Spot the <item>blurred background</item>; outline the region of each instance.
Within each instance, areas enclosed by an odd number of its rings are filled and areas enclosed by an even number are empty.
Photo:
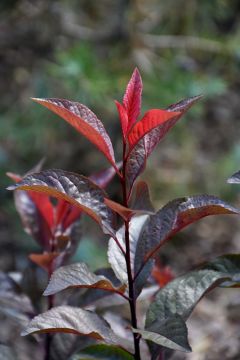
[[[101,0],[1,0],[0,5],[0,248],[0,267],[1,271],[23,271],[32,266],[28,259],[28,253],[39,250],[33,240],[24,233],[13,203],[12,194],[4,189],[12,182],[4,175],[8,171],[24,174],[42,158],[46,158],[44,168],[60,168],[88,175],[109,166],[106,162],[84,138],[58,117],[31,101],[29,97],[55,97],[66,98],[84,103],[95,112],[105,125],[113,141],[118,159],[121,155],[121,133],[114,100],[121,100],[126,85],[135,66],[139,68],[144,82],[143,111],[150,108],[163,108],[186,97],[203,94],[203,98],[169,133],[149,160],[148,166],[143,176],[149,183],[154,205],[158,208],[173,198],[187,195],[205,193],[214,194],[237,206],[240,200],[240,187],[226,185],[226,179],[240,168],[240,2],[236,0],[177,0],[160,1],[154,0]],[[176,359],[219,359],[219,353],[225,359],[239,359],[240,347],[240,295],[239,290],[217,291],[203,303],[190,322],[192,330],[192,345],[196,353],[181,357],[178,353]],[[227,252],[240,252],[240,227],[238,218],[222,216],[203,220],[181,233],[179,237],[163,249],[162,259],[177,275],[202,261]],[[74,260],[86,260],[93,268],[106,265],[106,239],[101,236],[97,227],[85,219],[86,231]],[[107,190],[118,201],[118,183],[115,179]],[[219,301],[219,309],[214,308],[215,301]]]

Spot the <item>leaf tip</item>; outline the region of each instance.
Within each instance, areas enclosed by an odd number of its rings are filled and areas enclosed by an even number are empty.
[[[12,191],[17,189],[17,186],[15,185],[11,185],[7,187],[6,190]]]
[[[25,336],[29,334],[27,330],[25,329],[26,330],[22,330],[20,334],[21,336]]]
[[[52,295],[51,291],[49,291],[48,286],[43,293],[42,295],[44,296],[48,296]]]

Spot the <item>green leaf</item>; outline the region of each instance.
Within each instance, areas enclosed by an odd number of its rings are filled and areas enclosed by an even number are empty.
[[[134,357],[126,351],[116,346],[102,345],[93,345],[83,350],[78,354],[74,356],[72,360],[88,360],[86,359],[96,360],[100,359],[105,360],[134,360]]]
[[[66,200],[70,203],[75,205],[92,217],[97,223],[99,223],[105,233],[111,235],[116,234],[113,228],[114,224],[114,213],[104,204],[104,198],[108,196],[101,188],[84,176],[70,172],[55,169],[53,170],[48,170],[29,175],[15,185],[8,188],[10,190],[31,190],[47,194],[54,197]]]
[[[238,281],[240,274],[240,254],[236,255],[227,255],[219,257],[203,266],[199,269],[190,272],[173,280],[158,292],[153,302],[148,309],[146,319],[146,327],[148,327],[156,321],[167,319],[175,314],[179,315],[186,321],[197,304],[205,294],[227,280],[234,281]]]
[[[166,205],[155,214],[151,216],[149,221],[142,234],[137,244],[136,251],[134,270],[136,281],[135,280],[136,294],[140,292],[147,279],[151,272],[153,263],[151,259],[155,256],[163,244],[171,238],[175,234],[185,227],[198,220],[209,215],[232,214],[239,214],[240,210],[233,207],[216,197],[211,195],[197,195],[173,200]]]
[[[119,288],[115,288],[113,284],[106,277],[101,275],[97,275],[91,272],[88,267],[85,263],[77,263],[58,268],[57,270],[53,272],[48,285],[44,293],[45,296],[52,295],[58,292],[68,288],[91,288],[100,289],[112,292],[119,293],[123,293],[124,289]]]
[[[68,333],[72,333],[78,335],[85,335],[93,338],[99,340],[103,340],[108,343],[113,344],[118,344],[118,339],[111,329],[108,323],[102,318],[93,312],[69,306],[59,306],[52,309],[33,318],[25,330],[22,334],[24,336],[29,334],[40,333],[50,333],[55,332]]]
[[[188,343],[188,338],[187,340],[188,333],[186,325],[180,315],[175,315],[167,319],[161,320],[163,321],[156,320],[150,327],[145,330],[133,329],[133,332],[141,334],[143,339],[150,341],[158,345],[175,350],[187,352],[191,352],[191,348]]]

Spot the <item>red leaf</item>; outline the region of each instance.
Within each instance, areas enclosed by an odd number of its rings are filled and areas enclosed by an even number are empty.
[[[68,216],[63,223],[63,227],[64,231],[66,229],[76,221],[78,220],[82,213],[82,211],[77,207],[73,205],[74,206],[70,206],[70,212]]]
[[[30,254],[29,257],[31,261],[32,261],[40,267],[44,269],[44,270],[48,272],[53,270],[53,263],[55,259],[55,258],[59,256],[59,253],[45,253],[43,254]]]
[[[32,191],[31,192],[30,190],[29,195],[36,206],[42,217],[44,218],[50,229],[52,229],[52,228],[54,224],[54,209],[52,204],[50,200],[48,195],[42,194]]]
[[[127,137],[126,136],[127,131],[128,127],[128,115],[126,110],[122,104],[121,104],[117,101],[115,101],[119,115],[120,120],[122,129],[123,138]]]
[[[125,221],[130,219],[137,211],[138,210],[133,210],[126,207],[118,203],[107,198],[105,198],[104,201],[105,204],[111,209],[121,216]]]
[[[34,99],[33,100],[46,107],[61,117],[74,127],[75,129],[83,135],[91,142],[102,152],[112,165],[116,168],[113,147],[110,139],[102,123],[93,112],[84,105],[77,102],[70,101],[62,99],[56,99],[52,98],[46,99]]]
[[[22,176],[19,175],[11,172],[7,172],[6,175],[15,182],[18,182],[22,180]]]
[[[175,278],[173,277],[175,277],[173,272],[169,266],[164,266],[160,263],[155,263],[155,264],[152,270],[151,274],[154,279],[158,284],[161,288],[163,287],[172,280]]]
[[[57,225],[59,225],[61,224],[63,232],[65,230],[72,224],[77,220],[78,220],[82,212],[82,210],[78,208],[78,207],[68,203],[64,200],[60,199],[59,200],[57,207],[57,211],[56,220]]]
[[[161,125],[152,130],[143,137],[133,149],[129,152],[127,161],[126,170],[127,175],[128,187],[131,190],[133,184],[137,177],[144,171],[146,164],[147,159],[166,133],[166,131],[164,132],[164,127]],[[177,121],[188,111],[191,106],[199,100],[203,96],[195,96],[182,100],[175,104],[170,105],[166,110],[170,112],[176,111],[180,113],[176,120]],[[175,123],[173,120],[173,124],[165,130],[169,130]]]
[[[128,118],[128,131],[132,126],[136,121],[140,113],[141,107],[141,102],[142,88],[143,88],[141,76],[137,68],[136,67],[129,82],[127,86],[125,94],[123,100],[123,104],[127,112]]]
[[[156,128],[161,128],[161,137],[163,137],[166,133],[176,122],[181,114],[182,113],[157,109],[153,109],[146,112],[142,120],[135,124],[128,136],[129,144],[132,150],[136,144],[147,134],[152,130]]]

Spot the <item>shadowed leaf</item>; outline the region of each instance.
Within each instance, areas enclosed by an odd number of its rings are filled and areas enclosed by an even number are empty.
[[[137,333],[141,334],[142,338],[149,341],[159,345],[163,347],[169,348],[175,350],[187,352],[191,352],[191,348],[188,343],[188,333],[186,325],[181,316],[177,315],[172,315],[174,316],[168,318],[161,321],[157,320],[150,326],[145,330],[134,329],[133,331]]]
[[[91,142],[101,151],[114,167],[116,166],[115,164],[114,153],[111,141],[102,123],[93,112],[84,105],[77,102],[70,101],[62,99],[34,99],[33,100],[42,105],[46,107],[64,119]]]
[[[168,318],[175,314],[179,315],[186,321],[197,304],[206,293],[227,280],[234,281],[239,279],[240,273],[240,255],[224,255],[204,265],[199,269],[192,271],[173,280],[157,293],[155,299],[148,309],[146,321],[146,327],[148,327],[157,320],[163,320]]]
[[[92,217],[95,221],[99,223],[105,233],[112,235],[114,232],[113,228],[114,218],[114,214],[104,203],[104,198],[107,196],[105,192],[95,184],[87,178],[81,175],[61,170],[48,170],[33,174],[26,177],[19,183],[8,188],[10,190],[32,190],[44,193],[46,193],[51,196],[63,199],[74,205],[75,205]]]
[[[77,263],[61,267],[54,272],[51,277],[47,288],[44,293],[45,296],[51,295],[68,288],[89,288],[102,289],[107,291],[119,293],[123,293],[124,289],[119,288],[115,288],[111,281],[105,277],[101,275],[97,275],[91,272],[86,264],[82,263]]]
[[[115,344],[117,343],[117,336],[115,335],[106,321],[95,313],[85,310],[79,308],[75,308],[70,306],[59,306],[52,309],[35,317],[29,324],[25,330],[22,334],[24,336],[29,334],[40,333],[62,332],[68,333],[72,333],[78,335],[84,335],[89,336],[98,340],[103,340],[108,343]]]
[[[239,214],[239,210],[231,206],[214,196],[208,195],[199,195],[195,196],[176,199],[170,202],[166,205],[154,215],[150,216],[149,221],[137,244],[135,260],[135,277],[137,274],[136,285],[138,294],[147,279],[152,269],[153,261],[150,259],[155,256],[162,245],[176,233],[188,225],[202,218],[210,215],[225,214]],[[148,261],[150,260],[148,264],[144,266]]]
[[[46,271],[49,272],[49,270],[54,269],[55,267],[53,264],[55,259],[61,254],[54,252],[56,253],[51,253],[35,254],[31,254],[29,255],[29,259],[36,264]]]
[[[106,188],[116,174],[116,168],[112,166],[99,172],[93,174],[89,176],[89,179],[97,185],[102,188]],[[117,162],[116,165],[118,169],[121,169],[122,165],[122,162]]]
[[[127,185],[130,193],[131,193],[132,187],[136,179],[144,170],[146,166],[147,156],[145,148],[145,142],[143,138],[133,149],[127,159],[126,167],[127,181]]]
[[[11,277],[4,273],[0,271],[0,313],[12,318],[15,321],[20,324],[25,326],[29,319],[34,314],[34,310],[30,300],[25,294],[23,294],[20,288]]]
[[[8,346],[3,344],[0,344],[0,360],[16,360],[16,354],[13,347]]]
[[[132,209],[136,209],[148,212],[153,212],[155,211],[151,201],[150,196],[149,189],[147,183],[143,181],[139,181],[136,185],[135,192],[134,201],[133,199]]]
[[[40,212],[37,207],[29,193],[21,190],[22,191],[14,191],[14,197],[15,205],[21,219],[25,232],[34,238],[45,250],[49,250],[49,241],[52,237],[51,229],[50,229],[48,224],[45,219]]]

